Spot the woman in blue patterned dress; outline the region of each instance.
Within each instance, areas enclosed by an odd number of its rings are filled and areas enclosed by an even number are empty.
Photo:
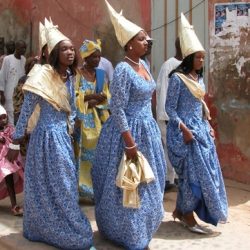
[[[190,39],[186,33],[184,38],[181,33],[180,39],[182,52],[184,57],[183,61],[177,69],[169,75],[171,76],[169,83],[166,105],[166,111],[170,119],[168,125],[167,142],[170,161],[174,167],[179,177],[179,189],[177,197],[176,208],[172,216],[182,221],[191,231],[199,233],[206,233],[206,230],[198,225],[194,217],[194,211],[202,221],[215,225],[219,222],[225,222],[227,219],[227,211],[228,207],[226,194],[223,180],[214,142],[214,133],[208,121],[210,119],[209,112],[206,105],[203,100],[205,93],[205,88],[202,75],[203,63],[205,54],[203,48],[199,42],[194,33],[190,34]],[[192,30],[184,19],[185,27],[188,31]]]
[[[115,69],[112,83],[110,87],[111,95],[111,115],[107,121],[103,126],[97,147],[95,161],[92,170],[92,177],[94,192],[96,221],[100,232],[103,236],[119,245],[121,245],[127,249],[136,250],[146,249],[149,243],[160,224],[164,214],[163,199],[165,180],[165,170],[166,168],[159,130],[155,121],[152,115],[151,106],[151,100],[156,86],[145,63],[139,58],[147,51],[147,44],[145,32],[139,28],[134,31],[135,34],[127,42],[126,40],[121,44],[125,49],[126,54],[125,61],[119,63]],[[137,154],[137,150],[141,151],[149,163],[155,176],[155,181],[148,184],[139,184],[140,207],[138,209],[123,207],[123,194],[121,189],[117,187],[115,183],[119,165],[125,150],[127,158],[136,158]]]
[[[24,136],[28,120],[38,103],[40,106],[40,114],[36,125],[31,135],[27,155],[25,171],[25,184],[24,207],[23,229],[24,237],[32,241],[41,241],[62,249],[90,249],[93,243],[91,226],[86,216],[82,213],[78,203],[78,191],[77,186],[78,180],[76,167],[74,163],[74,157],[69,133],[74,109],[74,98],[73,75],[69,73],[69,68],[73,74],[77,65],[75,54],[75,50],[70,40],[63,36],[56,35],[57,42],[52,48],[49,59],[49,63],[42,66],[40,70],[28,78],[23,88],[25,92],[25,97],[20,116],[17,125],[13,143],[15,149],[18,149],[18,142]],[[11,150],[8,152],[10,161],[14,159],[15,155],[18,150]]]

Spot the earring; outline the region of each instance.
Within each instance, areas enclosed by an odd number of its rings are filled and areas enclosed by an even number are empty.
[[[129,48],[131,51],[133,49],[131,45]]]

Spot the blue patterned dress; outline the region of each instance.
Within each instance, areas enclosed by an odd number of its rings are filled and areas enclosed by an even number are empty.
[[[165,172],[166,166],[159,129],[152,115],[151,106],[151,98],[156,86],[153,80],[147,81],[137,74],[127,62],[121,62],[116,67],[111,87],[111,102],[110,106],[111,112],[111,116],[103,126],[97,147],[94,164],[92,170],[92,178],[94,190],[96,221],[100,232],[107,238],[128,249],[135,250],[144,249],[149,243],[160,224],[164,214],[163,199],[165,180]],[[139,191],[141,206],[139,209],[126,208],[122,206],[122,190],[116,186],[115,181],[119,166],[125,146],[121,133],[130,130],[133,137],[139,149],[147,159],[152,169],[155,176],[155,181],[148,184],[140,184]]]
[[[228,207],[226,194],[222,174],[215,147],[214,140],[210,134],[210,126],[207,120],[204,119],[202,113],[202,105],[200,101],[193,96],[186,86],[175,73],[170,79],[166,104],[166,111],[170,118],[168,125],[167,141],[169,158],[175,169],[179,177],[179,190],[177,198],[177,209],[184,214],[195,210],[200,219],[215,226],[218,222],[227,220]],[[188,144],[184,144],[183,137],[181,130],[177,127],[181,120],[192,132],[194,136],[194,140]],[[202,77],[199,82],[205,90],[205,88]]]
[[[16,127],[15,140],[24,136],[28,119],[32,113],[36,104],[39,103],[41,110],[38,123],[31,135],[27,155],[25,170],[25,185],[24,214],[23,223],[24,237],[32,241],[39,241],[44,242],[62,249],[89,249],[92,245],[92,232],[90,224],[88,220],[81,211],[78,202],[78,184],[77,171],[74,162],[74,157],[70,137],[67,131],[67,115],[64,111],[59,112],[50,104],[39,96],[29,92],[26,92],[22,110]],[[71,80],[68,80],[67,85],[71,98],[71,106],[74,110],[74,89]]]

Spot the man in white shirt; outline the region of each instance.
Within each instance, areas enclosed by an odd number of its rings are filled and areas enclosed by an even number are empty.
[[[168,158],[167,146],[166,139],[167,127],[166,125],[169,118],[165,110],[165,105],[167,96],[168,82],[169,79],[168,76],[170,72],[178,67],[181,63],[182,57],[179,38],[177,38],[175,42],[176,53],[175,57],[173,57],[169,58],[166,62],[164,62],[161,68],[157,81],[156,93],[157,103],[156,111],[157,117],[157,122],[161,132],[162,141],[166,160],[167,162],[167,177],[165,190],[167,190],[173,187],[175,183],[175,179],[177,179],[177,176]]]
[[[13,54],[15,50],[15,42],[13,41],[8,41],[8,43],[7,41],[5,45],[6,51],[7,53],[1,56],[0,59],[0,69],[1,69],[4,57],[8,55]]]
[[[26,60],[24,56],[23,55],[25,54],[26,50],[26,44],[24,41],[20,40],[16,42],[15,46],[15,50],[14,54],[9,55],[4,58],[2,66],[0,73],[0,91],[1,103],[5,108],[7,112],[9,121],[10,124],[14,124],[13,103],[13,93],[18,81],[25,73],[25,68],[24,70]]]
[[[106,82],[108,82],[110,84],[112,82],[114,69],[112,63],[107,59],[103,57],[101,57],[98,67],[99,68],[105,71],[105,78]]]

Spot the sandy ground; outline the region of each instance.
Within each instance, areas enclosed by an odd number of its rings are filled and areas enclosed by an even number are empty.
[[[166,210],[164,219],[159,229],[150,244],[150,249],[153,250],[157,249],[162,250],[168,249],[175,250],[189,249],[190,250],[222,249],[229,250],[250,250],[250,185],[245,185],[231,181],[226,180],[226,186],[229,203],[229,218],[227,224],[221,224],[217,227],[209,226],[202,223],[201,224],[206,226],[213,231],[208,235],[198,235],[190,232],[178,222],[174,222],[171,216],[171,213],[175,204],[176,192],[166,193],[164,201],[165,209]],[[0,250],[51,250],[56,248],[40,243],[31,242],[23,238],[22,233],[22,218],[11,215],[9,208],[9,199],[0,201]],[[103,239],[97,229],[94,216],[94,207],[81,203],[81,207],[87,215],[91,222],[94,233],[94,239],[95,247],[99,250],[109,250],[122,249]],[[18,199],[21,204],[22,202],[23,196],[19,194]]]

